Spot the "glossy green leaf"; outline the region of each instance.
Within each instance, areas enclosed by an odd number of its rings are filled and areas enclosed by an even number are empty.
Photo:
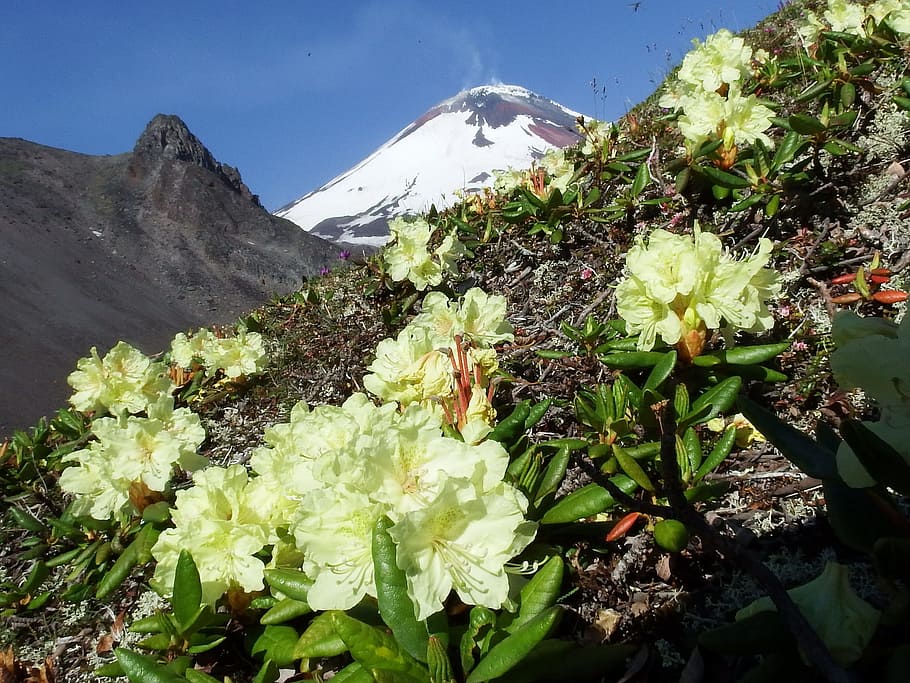
[[[565,476],[569,462],[571,458],[571,452],[569,448],[565,447],[559,449],[555,455],[551,457],[545,470],[535,493],[534,505],[539,506],[545,497],[555,493]]]
[[[202,606],[202,590],[199,572],[193,559],[189,552],[184,549],[180,551],[176,566],[172,600],[171,601],[174,615],[183,632],[199,617],[199,613]]]
[[[691,473],[696,473],[702,464],[703,455],[701,442],[697,432],[691,426],[684,430],[682,438],[682,442],[687,462]]]
[[[402,683],[426,683],[428,676],[428,670],[399,649],[394,637],[380,629],[361,622],[340,611],[326,612],[330,615],[337,634],[347,646],[353,658],[376,676],[377,672],[382,672],[386,680]]]
[[[444,642],[439,638],[435,636],[431,636],[428,640],[427,661],[429,676],[429,683],[458,683]]]
[[[428,644],[428,633],[426,624],[416,618],[416,609],[408,593],[406,576],[403,570],[398,567],[396,560],[397,547],[387,530],[394,524],[386,517],[381,517],[375,524],[372,531],[372,554],[379,612],[384,622],[392,631],[398,644],[412,657],[425,662]]]
[[[300,602],[306,602],[308,593],[314,582],[308,576],[299,570],[268,568],[264,572],[265,579],[269,585],[279,591],[284,595]]]
[[[647,389],[658,390],[670,375],[675,367],[677,359],[677,353],[674,349],[662,355],[664,356],[659,362],[655,364],[644,384],[643,389]]]
[[[29,512],[18,507],[12,506],[7,511],[10,518],[14,525],[32,533],[44,536],[50,532],[49,528]]]
[[[307,658],[330,657],[339,655],[347,651],[348,647],[336,631],[331,612],[325,612],[316,616],[301,635],[293,651],[293,656],[300,659]]]
[[[612,496],[603,487],[592,483],[574,491],[561,499],[543,515],[540,521],[543,524],[555,524],[572,522],[601,513],[615,506],[616,502]],[[609,478],[624,493],[630,494],[636,490],[638,486],[635,481],[625,475],[619,474]]]
[[[517,404],[510,415],[499,421],[487,438],[491,440],[497,441],[507,446],[513,444],[524,432],[524,425],[530,414],[531,407],[529,400],[525,400]]]
[[[562,615],[562,607],[555,605],[540,613],[524,625],[521,630],[508,636],[503,640],[492,647],[471,671],[466,679],[466,683],[479,683],[500,677],[514,667],[532,651],[536,645],[546,638],[556,625]]]
[[[805,114],[794,114],[788,117],[788,122],[791,128],[798,133],[805,135],[814,136],[826,132],[827,128],[821,121],[815,117]]]
[[[462,635],[459,649],[462,668],[465,672],[469,671],[474,667],[477,657],[487,653],[490,637],[494,632],[497,620],[495,614],[488,608],[477,605],[472,608],[469,614],[469,619],[467,627]]]
[[[737,365],[750,365],[763,363],[774,358],[791,347],[790,341],[772,344],[734,347],[730,349],[719,351],[709,355],[724,364]],[[708,362],[700,361],[700,356],[693,359],[693,364],[706,366],[713,365],[714,361]]]
[[[614,443],[612,446],[613,453],[622,469],[628,477],[632,479],[637,485],[646,490],[653,493],[656,489],[654,485],[639,463],[633,458],[620,446]]]
[[[718,414],[729,410],[735,402],[742,384],[742,379],[736,375],[725,379],[703,393],[692,403],[691,412],[700,414],[701,409],[706,406],[710,406],[709,412],[698,420],[697,423],[705,422]]]
[[[150,656],[144,655],[122,648],[117,648],[114,652],[122,670],[132,683],[185,683],[185,679],[170,670]]]
[[[270,607],[260,619],[260,623],[264,625],[273,625],[280,624],[310,613],[313,611],[306,602],[295,600],[292,598],[283,598]]]
[[[650,182],[651,178],[647,162],[642,162],[637,169],[636,174],[631,187],[631,196],[634,198],[638,198],[648,183]]]
[[[220,680],[198,669],[188,668],[183,675],[189,683],[223,683],[223,679]]]
[[[665,359],[666,354],[662,352],[644,351],[635,351],[631,352],[624,352],[610,353],[599,356],[599,360],[609,367],[619,369],[635,369],[655,366],[660,362]]]
[[[674,414],[678,416],[683,416],[689,413],[690,405],[690,397],[686,385],[681,382],[676,385],[675,390],[673,403],[674,409]]]
[[[104,600],[110,596],[122,583],[126,578],[139,563],[141,536],[146,529],[154,529],[148,525],[139,532],[134,540],[120,555],[111,567],[99,581],[96,592],[97,599]]]
[[[560,555],[553,555],[520,591],[519,612],[507,629],[511,634],[521,629],[536,616],[554,604],[560,595],[564,571],[564,564]]]
[[[695,473],[694,480],[697,481],[703,478],[707,474],[715,469],[730,453],[735,442],[736,436],[736,427],[732,425],[727,427],[703,463],[700,465]]]
[[[700,173],[707,177],[714,187],[726,189],[744,189],[750,187],[751,183],[747,178],[725,171],[719,169],[712,165],[707,165],[703,166],[698,166],[697,169]]]
[[[291,666],[297,658],[294,653],[298,639],[298,632],[291,626],[269,625],[264,628],[261,633],[253,642],[250,648],[251,654],[263,660],[273,660],[277,666],[285,668]]]

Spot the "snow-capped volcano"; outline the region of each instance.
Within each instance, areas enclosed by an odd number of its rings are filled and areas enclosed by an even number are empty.
[[[457,191],[472,192],[493,184],[493,170],[524,169],[550,149],[575,144],[579,139],[576,126],[577,113],[521,87],[508,85],[478,87],[464,91],[432,108],[354,167],[312,192],[279,209],[276,214],[323,238],[341,242],[377,246],[388,240],[388,220],[394,217],[425,212],[432,204],[441,209],[454,203]]]

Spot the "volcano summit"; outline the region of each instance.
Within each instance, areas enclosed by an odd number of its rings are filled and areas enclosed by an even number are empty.
[[[357,165],[324,185],[278,210],[277,215],[292,221],[313,234],[333,241],[374,246],[382,245],[388,238],[388,220],[398,216],[424,212],[432,205],[442,208],[453,203],[456,191],[475,192],[493,183],[493,170],[524,169],[551,148],[574,145],[581,138],[576,131],[577,112],[518,86],[496,85],[479,87],[464,91],[430,109]]]

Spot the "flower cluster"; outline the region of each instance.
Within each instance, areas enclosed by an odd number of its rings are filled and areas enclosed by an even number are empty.
[[[465,252],[463,245],[453,234],[445,236],[440,245],[431,251],[428,246],[434,230],[423,218],[414,219],[396,218],[389,222],[391,243],[384,252],[384,260],[393,281],[410,280],[418,291],[423,291],[429,286],[436,286],[440,284],[446,272],[457,272],[457,261]]]
[[[363,381],[364,387],[384,401],[396,401],[404,408],[415,402],[430,410],[437,409],[459,428],[466,441],[475,442],[486,436],[495,417],[486,392],[490,376],[499,367],[493,345],[513,338],[511,325],[505,321],[506,301],[502,296],[489,295],[478,288],[470,288],[459,303],[450,302],[441,292],[430,292],[424,299],[421,312],[393,339],[385,339],[377,345],[376,357]]]
[[[618,128],[611,122],[595,120],[585,121],[580,121],[578,126],[584,137],[584,141],[581,148],[581,153],[588,157],[595,156],[605,159],[608,149],[609,142],[618,136]]]
[[[162,499],[177,469],[192,472],[208,465],[208,460],[196,453],[205,438],[205,432],[197,415],[187,408],[175,408],[173,393],[177,386],[171,381],[166,363],[155,362],[122,340],[101,359],[94,347],[89,357],[81,359],[67,381],[76,390],[69,402],[79,411],[109,412],[114,417],[95,417],[90,431],[94,439],[87,447],[66,455],[63,462],[76,463],[62,472],[59,484],[63,490],[75,496],[72,509],[75,514],[101,519],[121,518],[140,513],[145,506]],[[208,330],[204,329],[189,337],[180,332],[171,343],[171,360],[180,367],[191,368],[198,361],[211,371],[220,370],[230,379],[261,372],[267,359],[260,335],[242,330],[233,338],[217,338]]]
[[[564,194],[576,180],[574,163],[566,155],[565,150],[558,148],[549,150],[527,170],[517,170],[511,169],[495,171],[494,192],[503,195],[508,195],[517,189],[523,188],[541,197],[547,196],[553,189],[558,188]]]
[[[438,414],[414,403],[402,412],[393,403],[377,407],[363,394],[355,394],[340,407],[296,405],[288,423],[273,426],[264,435],[267,445],[255,450],[250,463],[257,475],[244,479],[241,472],[212,468],[196,475],[195,488],[179,494],[173,518],[177,528],[164,532],[152,552],[158,563],[154,581],[159,590],[168,589],[180,549],[191,550],[199,566],[206,601],[213,602],[227,589],[259,590],[265,564],[254,556],[273,544],[273,564],[287,566],[289,557],[314,580],[307,599],[313,610],[348,609],[376,591],[371,553],[371,531],[383,515],[393,522],[389,532],[397,546],[397,563],[407,574],[407,586],[420,620],[438,611],[453,588],[465,602],[497,608],[506,600],[509,586],[504,564],[532,541],[536,526],[523,518],[528,501],[502,479],[510,458],[497,441],[472,445],[444,435]],[[209,563],[210,548],[218,549]]]
[[[196,363],[200,364],[211,374],[220,370],[231,380],[261,372],[267,363],[267,355],[260,334],[240,328],[234,337],[218,338],[208,329],[202,328],[191,336],[179,332],[171,342],[170,359],[180,368],[191,369]]]
[[[67,381],[76,391],[68,401],[78,410],[85,412],[93,411],[97,412],[104,411],[116,416],[144,411],[147,405],[162,394],[170,392],[173,387],[166,374],[164,364],[152,362],[150,358],[126,342],[120,341],[101,359],[95,347],[90,349],[90,356],[77,360],[77,370],[69,375]]]
[[[849,34],[865,38],[869,36],[869,19],[874,20],[874,26],[885,24],[896,33],[904,35],[910,34],[910,2],[906,0],[878,0],[867,6],[845,0],[828,0],[827,7],[820,19],[814,12],[808,12],[805,23],[797,30],[803,46],[810,51],[817,43],[822,32],[829,31]]]
[[[832,324],[832,335],[837,348],[830,357],[832,371],[837,382],[844,389],[860,387],[880,407],[881,415],[878,421],[864,424],[874,433],[891,446],[910,463],[910,367],[906,361],[910,356],[910,316],[905,315],[900,325],[876,317],[862,318],[851,312],[844,311],[837,314]],[[877,483],[867,472],[848,445],[843,442],[837,453],[838,470],[841,476],[849,485],[859,487],[873,486]]]
[[[774,144],[765,132],[772,124],[773,111],[755,96],[742,94],[742,80],[752,73],[754,63],[761,63],[768,58],[763,52],[756,53],[740,38],[723,29],[707,38],[703,44],[696,40],[694,49],[687,54],[678,72],[677,80],[659,100],[660,106],[683,111],[677,123],[690,151],[694,151],[704,142],[715,137],[723,140],[724,156],[731,165],[735,157],[736,145],[750,144],[759,139],[770,148]]]
[[[766,266],[772,247],[770,240],[762,238],[754,255],[738,260],[725,252],[719,239],[711,233],[702,232],[696,222],[693,236],[678,235],[659,229],[651,233],[647,245],[641,239],[628,251],[626,263],[627,274],[616,289],[617,312],[626,321],[629,332],[640,333],[638,348],[643,351],[653,348],[658,334],[665,343],[676,346],[682,358],[688,360],[702,352],[707,329],[723,329],[728,335],[737,330],[756,332],[768,330],[774,323],[765,301],[780,292],[779,275]]]
[[[174,409],[173,397],[163,393],[156,402],[146,407],[147,417],[131,415],[98,418],[93,421],[91,432],[96,439],[86,448],[75,451],[64,457],[64,462],[77,462],[77,466],[68,467],[62,472],[59,483],[63,490],[76,496],[71,510],[77,515],[87,515],[100,520],[123,517],[139,513],[149,503],[157,501],[168,486],[176,467],[190,472],[208,465],[208,460],[195,452],[206,436],[198,416],[186,408]]]

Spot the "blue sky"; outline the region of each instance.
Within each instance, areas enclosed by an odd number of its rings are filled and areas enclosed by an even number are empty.
[[[778,0],[591,0],[573,3],[487,0],[470,3],[388,0],[319,2],[315,0],[103,2],[56,2],[7,0],[0,7],[0,134],[90,154],[115,154],[129,150],[155,113],[178,114],[220,161],[239,167],[245,181],[271,211],[315,188],[357,163],[430,107],[468,87],[494,82],[521,85],[591,117],[614,119],[649,94],[689,48],[692,37],[702,38],[719,28],[742,29],[777,9]]]

